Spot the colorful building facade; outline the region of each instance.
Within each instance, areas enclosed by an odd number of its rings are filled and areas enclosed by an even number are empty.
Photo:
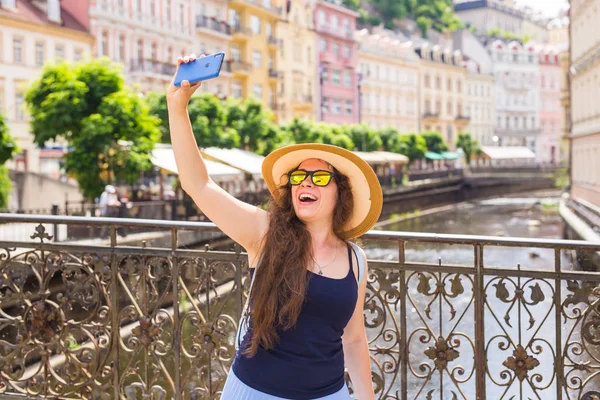
[[[538,157],[538,161],[544,163],[559,163],[563,157],[563,152],[561,148],[561,142],[563,119],[563,114],[561,104],[561,75],[562,71],[559,58],[559,52],[557,48],[553,46],[545,46],[538,51],[540,71],[539,91],[540,95],[540,128],[541,132]]]
[[[333,1],[318,0],[315,5],[315,25],[317,60],[315,72],[318,80],[317,97],[317,120],[325,122],[341,124],[350,123],[358,123],[360,115],[358,101],[358,93],[359,77],[357,73],[358,58],[356,42],[354,36],[357,18],[359,14],[342,6],[340,1]]]
[[[277,56],[277,63],[281,75],[279,80],[278,97],[278,102],[276,111],[279,122],[287,122],[294,118],[315,119],[315,100],[316,90],[315,67],[317,63],[315,56],[315,36],[313,20],[315,1],[290,0],[289,5],[289,10],[284,10],[285,17],[277,26],[277,37],[282,38]]]
[[[361,77],[359,99],[361,117],[360,121],[376,128],[392,127],[403,133],[419,131],[418,97],[419,73],[419,59],[413,50],[412,43],[401,36],[389,31],[381,29],[376,29],[371,33],[365,29],[356,33],[359,56],[359,72]]]
[[[59,0],[48,0],[44,8],[37,2],[30,0],[16,0],[0,2],[0,112],[4,117],[10,133],[23,153],[16,155],[14,160],[7,163],[10,168],[46,174],[58,177],[60,173],[60,159],[64,153],[64,147],[58,144],[58,149],[40,149],[34,145],[25,104],[25,93],[28,83],[38,78],[45,63],[63,60],[71,62],[78,61],[90,54],[94,40],[86,26],[78,21],[71,12],[64,8]]]
[[[576,200],[581,200],[596,207],[600,207],[600,103],[597,99],[600,88],[600,29],[600,0],[572,0],[570,13],[571,51],[570,63],[571,79],[571,119],[572,127],[570,136],[571,142],[571,195]]]
[[[123,64],[127,83],[137,83],[144,92],[154,91],[163,93],[175,72],[175,61],[178,56],[200,52],[197,43],[195,21],[197,10],[195,0],[117,0],[113,1],[99,0],[62,0],[63,6],[69,9],[79,21],[87,27],[96,40],[92,52],[94,57],[108,57],[112,60]]]
[[[469,129],[470,118],[466,114],[465,94],[466,86],[466,69],[463,65],[463,59],[461,51],[453,51],[449,49],[427,43],[423,43],[416,51],[421,61],[420,100],[421,122],[421,130],[440,132],[451,148],[455,147],[458,134]]]
[[[283,14],[283,7],[274,0],[233,0],[228,3],[228,22],[232,29],[232,37],[229,48],[231,59],[231,69],[233,74],[230,87],[232,96],[245,98],[252,97],[263,102],[268,108],[277,109],[276,92],[278,79],[280,74],[276,64],[276,53],[280,47],[280,42],[276,35],[277,24]]]
[[[227,21],[227,2],[224,0],[205,0],[198,3],[198,13],[195,17],[195,23],[197,39],[200,47],[195,51],[197,55],[203,54],[208,55],[220,52],[226,52],[226,61],[223,65],[218,79],[206,82],[201,86],[200,90],[212,93],[221,98],[229,96],[230,92],[230,83],[232,75],[229,48],[229,43],[232,37],[231,27]]]

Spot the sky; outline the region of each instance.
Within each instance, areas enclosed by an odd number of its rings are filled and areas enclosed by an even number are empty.
[[[516,0],[519,5],[529,6],[534,9],[541,11],[547,17],[553,17],[557,16],[558,12],[562,9],[568,8],[568,0]]]

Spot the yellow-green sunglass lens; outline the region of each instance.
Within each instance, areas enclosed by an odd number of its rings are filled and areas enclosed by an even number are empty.
[[[315,174],[314,172],[312,179],[314,184],[318,186],[326,186],[329,182],[331,179],[331,174],[322,172],[316,172]]]
[[[290,176],[290,183],[293,185],[299,185],[305,179],[307,175],[305,172],[301,171],[294,171]]]

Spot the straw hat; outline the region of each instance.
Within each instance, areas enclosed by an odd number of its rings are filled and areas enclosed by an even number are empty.
[[[342,233],[344,239],[350,239],[358,237],[370,230],[377,221],[381,213],[383,201],[381,186],[373,169],[361,158],[348,150],[332,145],[312,143],[308,144],[299,144],[282,147],[270,153],[264,160],[262,166],[262,174],[268,189],[277,202],[280,194],[278,187],[288,183],[287,173],[305,160],[315,158],[328,162],[349,179],[354,200],[354,210]]]

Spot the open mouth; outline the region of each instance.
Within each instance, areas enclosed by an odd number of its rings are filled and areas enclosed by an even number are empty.
[[[307,193],[304,193],[299,196],[299,202],[303,204],[308,204],[316,202],[317,201],[317,197]]]

